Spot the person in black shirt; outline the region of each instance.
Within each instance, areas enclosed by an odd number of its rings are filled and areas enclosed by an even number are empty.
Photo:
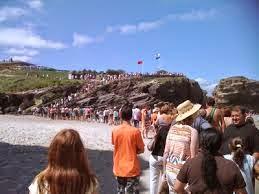
[[[223,136],[223,142],[220,151],[220,153],[224,155],[226,154],[230,154],[230,151],[228,146],[231,139],[236,138],[234,137],[239,137],[243,139],[245,146],[244,151],[248,154],[252,155],[257,159],[255,160],[259,160],[259,131],[255,126],[250,123],[245,121],[246,117],[246,109],[240,106],[236,106],[232,109],[231,114],[233,124],[229,125],[225,130]]]

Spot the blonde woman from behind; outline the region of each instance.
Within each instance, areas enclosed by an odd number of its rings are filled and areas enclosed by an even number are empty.
[[[92,173],[88,163],[87,156],[83,144],[77,131],[70,129],[66,129],[61,131],[56,135],[52,141],[48,151],[48,163],[46,168],[36,176],[32,183],[29,187],[30,194],[84,194],[98,194],[98,183],[96,178],[94,174]]]

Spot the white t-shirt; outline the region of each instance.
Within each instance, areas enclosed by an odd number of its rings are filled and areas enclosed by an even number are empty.
[[[244,160],[243,165],[243,169],[241,169],[239,168],[242,175],[245,181],[246,185],[246,190],[248,194],[255,194],[255,191],[253,183],[253,169],[255,162],[255,158],[253,156],[246,154]],[[227,154],[229,155],[224,155],[224,159],[225,158],[229,160],[233,161],[233,154]]]
[[[133,119],[135,120],[139,120],[141,112],[139,108],[135,108],[134,110],[133,108]]]
[[[35,179],[34,180],[28,188],[29,190],[29,194],[40,194],[38,189],[38,185],[37,178]],[[91,182],[89,190],[85,193],[87,194],[92,194],[97,193],[98,189],[98,183],[96,179],[97,184],[95,185]],[[45,187],[47,187],[47,184],[45,184]],[[46,194],[48,194],[48,192],[43,193]]]

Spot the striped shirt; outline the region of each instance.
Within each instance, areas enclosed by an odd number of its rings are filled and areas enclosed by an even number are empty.
[[[173,173],[178,173],[181,168],[187,159],[191,157],[190,147],[191,141],[191,135],[192,127],[191,127],[187,125],[178,124],[174,124],[170,129],[167,136],[164,154],[168,155],[167,156],[166,161],[167,159],[166,166],[166,171],[175,172]]]

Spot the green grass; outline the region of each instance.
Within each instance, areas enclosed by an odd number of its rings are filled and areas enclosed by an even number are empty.
[[[59,71],[39,70],[4,70],[0,71],[0,92],[18,92],[30,90],[34,89],[38,89],[47,87],[60,86],[69,85],[77,83],[80,83],[81,81],[72,80],[68,80],[68,72],[64,71],[60,72]]]
[[[181,77],[173,77],[175,78],[171,77],[158,77],[154,78],[150,77],[146,77],[142,79],[143,81],[148,82],[154,80],[162,84],[168,81],[171,81],[172,79],[178,82],[180,82],[184,79]]]

